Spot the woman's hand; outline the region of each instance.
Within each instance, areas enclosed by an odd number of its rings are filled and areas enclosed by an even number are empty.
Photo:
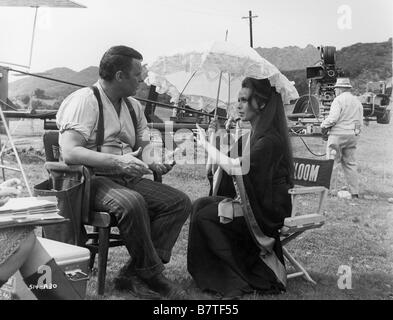
[[[19,195],[20,195],[22,187],[21,185],[21,181],[17,178],[13,178],[6,181],[0,184],[0,206],[4,205],[11,197],[15,197]]]
[[[195,140],[197,143],[199,145],[205,148],[207,140],[207,136],[205,130],[202,128],[197,124],[196,123],[197,133],[197,138],[196,136]]]
[[[230,117],[226,120],[225,125],[225,129],[228,131],[235,128],[236,126],[237,119],[233,118],[234,117]]]
[[[218,150],[212,144],[207,141],[205,132],[197,123],[196,125],[198,132],[198,136],[196,139],[197,143],[203,147],[207,153],[209,158],[207,166],[207,170],[212,170],[214,166],[219,166],[229,174],[232,175],[241,175],[242,173],[241,166],[241,162],[240,158],[233,159]]]
[[[219,123],[218,118],[216,115],[215,117],[211,119],[209,124],[208,127],[208,132],[213,132],[213,133],[217,131],[219,127]]]
[[[12,178],[7,180],[2,183],[0,183],[0,189],[5,187],[6,188],[13,188],[20,189],[22,188],[22,184],[20,180],[21,179],[13,178]]]

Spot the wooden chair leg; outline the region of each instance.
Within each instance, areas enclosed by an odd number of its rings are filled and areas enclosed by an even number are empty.
[[[89,264],[90,270],[92,270],[94,266],[95,261],[96,253],[91,251],[90,253],[90,257]]]
[[[92,270],[94,266],[96,254],[96,252],[92,251],[91,250],[90,256],[89,267],[90,265],[90,270]],[[96,238],[92,240],[92,244],[98,246],[98,238]],[[98,227],[94,227],[93,230],[95,233],[99,233],[99,229]]]
[[[108,254],[109,244],[109,240],[110,228],[99,228],[98,261],[98,295],[103,295],[105,290],[105,285],[106,271]]]
[[[291,255],[285,247],[283,247],[283,254],[294,267],[298,272],[288,276],[288,278],[291,278],[299,276],[304,276],[305,279],[315,285],[316,285],[316,283],[311,277],[304,267]]]

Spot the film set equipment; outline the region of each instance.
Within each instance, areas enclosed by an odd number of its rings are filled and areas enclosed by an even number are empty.
[[[334,86],[338,77],[349,76],[344,73],[342,69],[338,68],[336,64],[336,48],[333,46],[321,46],[317,48],[320,52],[321,60],[314,66],[306,68],[306,76],[308,80],[316,84],[316,94],[322,106],[321,107],[326,110],[320,110],[323,112],[330,109],[330,106],[335,97]]]

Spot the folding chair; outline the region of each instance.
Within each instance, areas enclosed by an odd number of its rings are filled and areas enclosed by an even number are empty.
[[[93,227],[93,232],[87,232],[88,243],[77,243],[77,245],[84,246],[90,250],[90,268],[93,268],[96,256],[98,253],[98,280],[97,291],[98,295],[104,294],[108,254],[109,248],[125,245],[119,234],[111,232],[112,227],[117,227],[117,221],[112,215],[107,212],[98,212],[91,208],[90,196],[91,182],[93,175],[92,170],[86,166],[78,165],[68,165],[59,161],[59,148],[58,139],[59,135],[58,131],[46,131],[43,138],[46,157],[45,169],[51,174],[73,174],[78,173],[84,178],[83,197],[81,224]],[[161,176],[154,174],[154,181],[162,182]]]
[[[330,182],[333,168],[334,160],[317,160],[302,158],[294,158],[294,167],[295,165],[294,179],[295,187],[289,190],[292,200],[292,208],[291,217],[284,219],[284,225],[280,231],[280,236],[283,247],[283,252],[284,256],[295,269],[297,271],[287,275],[287,279],[302,276],[311,283],[316,284],[304,267],[291,255],[285,245],[300,235],[307,230],[319,228],[324,224],[325,220],[323,208],[327,195],[330,186]],[[319,199],[318,208],[315,213],[306,214],[300,215],[299,208],[299,197],[308,194],[319,194]]]

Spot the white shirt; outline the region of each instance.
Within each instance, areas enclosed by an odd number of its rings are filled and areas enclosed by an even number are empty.
[[[330,133],[331,134],[341,135],[346,134],[354,134],[355,127],[357,124],[360,128],[363,124],[363,107],[360,101],[353,95],[349,92],[344,92],[333,100],[329,113],[328,117],[322,122],[321,127],[324,128],[331,128]]]
[[[137,127],[135,131],[131,116],[126,104],[123,100],[121,104],[120,114],[118,115],[113,105],[98,82],[95,84],[99,91],[103,105],[104,127],[104,141],[101,152],[115,154],[119,155],[132,152],[135,147],[140,145],[141,141],[149,140],[147,122],[142,105],[135,99],[130,97],[128,98],[134,108],[137,120]],[[96,151],[96,138],[99,114],[98,102],[91,88],[82,88],[69,95],[62,103],[57,114],[56,121],[60,133],[59,138],[59,143],[61,147],[61,135],[67,130],[74,130],[80,133],[85,139],[87,143],[86,148]]]

